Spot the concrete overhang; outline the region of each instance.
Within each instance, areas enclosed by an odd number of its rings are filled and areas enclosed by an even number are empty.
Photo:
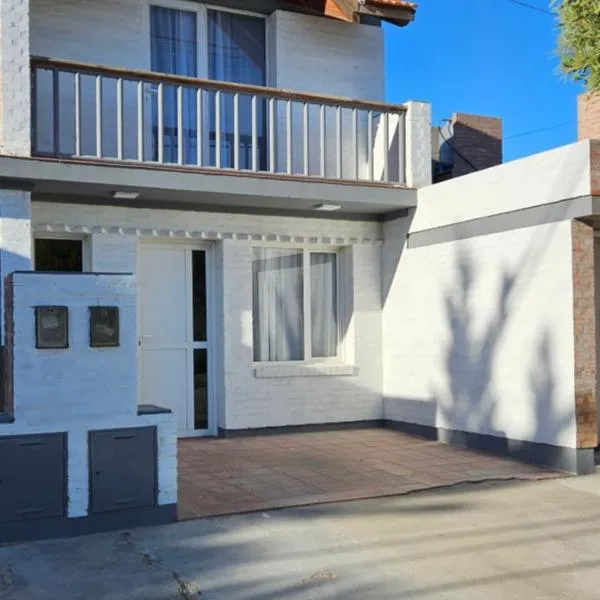
[[[140,196],[126,205],[137,206],[228,212],[252,212],[279,214],[322,216],[379,218],[388,213],[415,207],[417,203],[417,190],[403,186],[356,181],[330,180],[256,173],[161,167],[111,162],[94,162],[0,156],[0,186],[30,189],[40,201],[45,199],[116,205],[125,204],[113,198],[114,191],[135,191]],[[342,208],[334,213],[324,213],[313,209],[318,204],[338,204]]]

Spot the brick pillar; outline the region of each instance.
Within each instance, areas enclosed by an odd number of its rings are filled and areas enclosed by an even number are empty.
[[[595,289],[594,233],[593,226],[574,219],[572,223],[572,244],[573,290],[575,393],[576,440],[578,449],[594,449],[598,442],[597,428],[596,379],[597,360],[596,353],[596,312]]]
[[[589,93],[585,93],[578,96],[578,140],[591,139],[600,139],[600,94],[593,95]]]
[[[502,120],[498,118],[462,113],[453,113],[450,129],[452,133],[451,144],[454,150],[453,155],[453,166],[452,177],[456,177],[501,164],[503,159],[502,138]]]
[[[31,155],[31,104],[29,30],[29,0],[0,0],[0,153],[6,155]]]

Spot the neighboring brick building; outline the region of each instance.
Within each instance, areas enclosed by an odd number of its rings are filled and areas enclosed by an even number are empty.
[[[502,143],[502,120],[498,118],[462,113],[454,113],[449,121],[443,126],[432,130],[434,183],[498,165],[502,163],[503,154]]]
[[[578,140],[589,139],[600,139],[600,95],[594,95],[587,93],[578,95]]]

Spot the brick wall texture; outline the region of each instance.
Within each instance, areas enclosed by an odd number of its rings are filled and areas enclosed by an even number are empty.
[[[592,195],[600,196],[600,139],[590,140],[590,159],[591,181],[591,191]]]
[[[502,120],[498,118],[460,113],[454,113],[452,117],[452,128],[453,132],[452,145],[458,152],[454,151],[454,161],[453,178],[473,172],[473,168],[469,162],[479,171],[502,163],[503,154],[502,147]]]
[[[589,139],[600,139],[600,94],[593,95],[588,93],[578,95],[578,140]]]
[[[572,223],[573,304],[575,376],[575,410],[578,448],[594,448],[598,443],[596,405],[596,325],[594,252],[594,234],[593,227],[575,219]]]

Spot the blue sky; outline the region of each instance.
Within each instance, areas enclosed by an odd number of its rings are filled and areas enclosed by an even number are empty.
[[[416,21],[403,29],[386,25],[386,62],[387,100],[394,103],[414,99],[432,103],[434,125],[439,125],[441,119],[450,117],[453,112],[466,112],[503,117],[505,138],[533,130],[563,124],[567,125],[546,131],[505,140],[504,148],[505,160],[510,160],[576,141],[576,97],[582,87],[565,79],[557,70],[558,60],[555,54],[557,32],[555,17],[523,7],[508,0],[420,0]],[[531,4],[548,9],[548,3],[543,0],[525,0]]]

